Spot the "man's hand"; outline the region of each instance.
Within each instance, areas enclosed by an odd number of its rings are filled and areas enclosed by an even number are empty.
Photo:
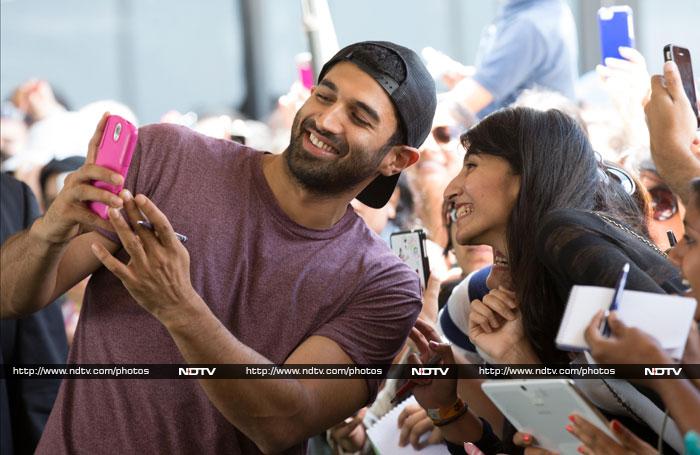
[[[600,429],[589,422],[578,414],[573,414],[570,418],[573,425],[567,426],[567,430],[579,439],[584,444],[579,448],[579,452],[588,455],[600,454],[621,455],[649,455],[658,453],[655,449],[645,442],[640,439],[614,419],[610,425],[612,431],[620,442],[620,444]]]
[[[110,223],[96,215],[87,207],[86,202],[91,201],[98,201],[112,207],[119,208],[123,205],[122,200],[111,192],[93,186],[90,181],[97,180],[112,184],[123,184],[123,177],[107,168],[95,165],[95,160],[97,149],[103,133],[108,113],[104,113],[89,143],[88,154],[85,164],[66,178],[64,186],[44,216],[38,220],[32,228],[33,232],[43,239],[56,244],[65,243],[77,236],[83,230],[98,227],[109,230],[113,230]]]
[[[440,364],[448,364],[455,365],[455,360],[450,345],[443,343],[438,333],[430,324],[418,319],[410,334],[410,338],[416,345],[420,353],[420,359],[415,353],[409,356],[408,363],[417,366],[423,366],[428,363],[431,358],[437,355],[440,357]],[[431,380],[431,379],[420,380],[413,390],[417,401],[424,408],[438,408],[451,406],[457,399],[457,378]]]
[[[191,283],[189,254],[185,247],[179,242],[169,221],[161,211],[146,196],[139,194],[133,199],[128,191],[122,191],[126,210],[131,224],[136,227],[134,232],[116,209],[109,209],[109,218],[124,248],[131,258],[127,266],[113,256],[100,244],[92,244],[92,250],[103,265],[118,277],[135,300],[164,324],[179,323],[186,304],[195,301],[198,297]],[[142,218],[141,211],[154,227],[154,232],[137,224]]]
[[[410,443],[414,449],[419,450],[429,445],[438,444],[443,440],[442,434],[438,428],[434,426],[426,411],[420,406],[415,404],[411,404],[406,406],[399,416],[398,421],[398,426],[400,430],[399,446],[403,447]]]
[[[638,328],[626,326],[618,317],[616,312],[612,312],[608,318],[608,322],[612,336],[608,338],[601,335],[599,328],[603,318],[603,312],[599,311],[590,322],[584,333],[584,337],[590,348],[591,355],[597,362],[605,364],[646,364],[655,363],[664,364],[673,362],[666,354],[655,339]]]

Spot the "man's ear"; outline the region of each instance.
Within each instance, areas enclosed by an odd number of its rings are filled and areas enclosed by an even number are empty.
[[[398,145],[391,148],[382,162],[379,170],[382,175],[388,176],[396,174],[400,172],[414,164],[418,161],[420,155],[418,149],[405,145]]]

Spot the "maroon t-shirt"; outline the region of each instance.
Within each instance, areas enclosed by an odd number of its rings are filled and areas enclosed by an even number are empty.
[[[182,127],[161,124],[142,127],[125,186],[133,192],[146,194],[170,220],[175,230],[190,237],[186,245],[191,258],[191,277],[194,288],[224,325],[242,342],[275,363],[281,363],[306,339],[315,334],[333,339],[358,364],[387,364],[398,353],[421,308],[420,291],[416,273],[399,260],[350,208],[331,230],[312,230],[296,224],[281,210],[262,173],[262,153],[232,142],[209,138]],[[258,453],[256,446],[233,426],[213,406],[195,379],[93,379],[89,380],[64,380],[37,452],[42,453]],[[69,359],[71,363],[117,364],[140,363],[185,363],[167,329],[135,302],[117,278],[105,268],[98,269],[89,282]],[[377,393],[378,381],[368,381],[371,399]],[[287,453],[304,453],[304,445],[299,443]],[[116,256],[125,261],[126,253],[121,249]]]

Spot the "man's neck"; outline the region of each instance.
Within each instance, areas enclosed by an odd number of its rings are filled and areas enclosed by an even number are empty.
[[[296,223],[307,228],[320,230],[332,228],[345,214],[348,205],[353,196],[349,193],[325,198],[314,194],[305,189],[294,179],[288,168],[283,155],[264,155],[263,160],[263,174],[280,208]]]

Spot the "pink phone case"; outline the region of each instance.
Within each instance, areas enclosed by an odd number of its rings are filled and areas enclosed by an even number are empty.
[[[136,146],[138,135],[137,128],[122,117],[116,115],[112,115],[107,118],[105,127],[101,141],[98,147],[95,164],[108,168],[122,175],[125,181],[134,150]],[[103,219],[108,219],[108,206],[100,202],[89,202],[90,209]],[[93,181],[93,186],[118,194],[123,188],[123,184],[119,185],[110,184],[100,181]]]

